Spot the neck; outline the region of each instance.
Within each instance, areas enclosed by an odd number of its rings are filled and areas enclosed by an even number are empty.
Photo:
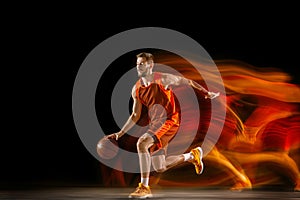
[[[153,80],[153,73],[151,73],[143,77],[141,77],[141,79],[144,85],[149,86],[147,85],[151,85],[150,84]]]

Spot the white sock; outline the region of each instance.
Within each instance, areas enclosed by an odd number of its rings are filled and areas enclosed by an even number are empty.
[[[149,178],[145,178],[141,177],[141,182],[144,186],[148,186],[149,182]]]
[[[194,159],[193,155],[190,153],[181,154],[184,156],[184,161],[188,161]]]

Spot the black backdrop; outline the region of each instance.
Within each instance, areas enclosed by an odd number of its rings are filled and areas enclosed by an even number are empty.
[[[6,72],[1,73],[4,81],[2,97],[5,101],[3,109],[3,119],[2,143],[0,181],[1,187],[23,187],[27,185],[48,185],[101,184],[101,175],[99,171],[99,162],[85,148],[81,142],[74,125],[72,113],[72,90],[77,71],[88,53],[104,40],[115,34],[132,28],[152,26],[169,28],[190,36],[206,49],[213,59],[238,59],[258,67],[278,67],[294,76],[293,83],[299,84],[298,57],[299,32],[297,28],[297,15],[293,10],[293,6],[287,6],[285,15],[279,15],[281,9],[279,5],[277,9],[260,8],[247,11],[241,10],[237,13],[235,9],[215,16],[194,14],[183,18],[170,16],[167,20],[163,17],[156,17],[151,20],[138,20],[143,17],[129,19],[125,18],[116,20],[100,15],[83,17],[79,12],[69,13],[52,11],[32,13],[27,13],[6,23],[3,40],[5,40],[3,61]]]

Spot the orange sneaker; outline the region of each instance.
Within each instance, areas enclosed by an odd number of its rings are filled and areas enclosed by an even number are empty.
[[[192,162],[195,166],[196,173],[198,174],[202,174],[204,166],[202,160],[203,152],[201,147],[197,147],[197,148],[192,149],[190,153],[193,155],[194,159],[193,158]]]
[[[152,194],[149,186],[145,186],[141,183],[139,183],[139,184],[135,191],[129,195],[129,198],[137,198],[142,199],[151,198],[152,196]]]

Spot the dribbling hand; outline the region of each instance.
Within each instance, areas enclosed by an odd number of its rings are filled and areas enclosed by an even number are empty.
[[[105,136],[106,139],[113,139],[118,140],[118,136],[117,133],[115,133]]]

